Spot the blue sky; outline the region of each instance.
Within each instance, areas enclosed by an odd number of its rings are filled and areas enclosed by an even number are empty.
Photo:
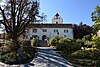
[[[72,23],[79,24],[82,20],[83,23],[92,26],[90,25],[94,25],[93,24],[91,17],[91,13],[95,10],[96,5],[100,5],[100,0],[40,0],[40,13],[45,13],[47,16],[47,22],[52,22],[52,19],[54,15],[58,12],[61,16],[63,19],[64,23]]]

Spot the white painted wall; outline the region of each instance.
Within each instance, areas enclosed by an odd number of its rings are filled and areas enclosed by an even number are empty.
[[[73,38],[73,29],[71,28],[34,28],[38,30],[37,31],[36,33],[33,33],[33,28],[30,28],[27,35],[29,40],[31,36],[32,38],[32,35],[37,35],[39,38],[39,40],[42,40],[42,36],[45,35],[50,39],[56,36],[58,36],[57,33],[54,32],[54,29],[58,29],[59,35],[60,36],[66,38]],[[61,16],[60,15],[56,15],[58,14],[58,12],[53,18],[52,20],[52,24],[56,24],[57,21],[58,23],[59,24],[63,24],[63,20]],[[43,32],[42,29],[47,29],[47,32]],[[64,30],[68,30],[68,33],[65,33]],[[63,36],[66,35],[66,37]]]
[[[59,24],[63,24],[63,20],[61,16],[60,15],[58,16],[55,15],[52,19],[52,23],[55,24],[56,24],[57,21],[58,23]]]
[[[57,21],[59,23],[57,24],[62,24],[63,22],[63,20],[59,15],[57,20],[55,15],[53,19],[52,18],[52,23],[55,24],[56,24]]]
[[[64,38],[73,38],[73,29],[69,28],[34,28],[38,30],[37,31],[36,33],[33,33],[33,28],[31,28],[30,30],[29,28],[28,35],[28,39],[31,39],[29,38],[33,36],[31,35],[38,35],[40,41],[41,39],[42,41],[42,36],[45,35],[50,39],[58,35],[57,34],[57,33],[54,32],[54,29],[58,29],[59,35],[60,36]],[[47,29],[47,32],[43,32],[42,29]],[[65,33],[64,30],[68,30],[68,33]],[[63,36],[66,35],[66,37]]]

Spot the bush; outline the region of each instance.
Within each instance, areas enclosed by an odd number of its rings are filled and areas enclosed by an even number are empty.
[[[80,44],[75,41],[77,40],[66,38],[64,38],[60,40],[58,45],[56,46],[57,50],[59,50],[63,51],[67,53],[70,53],[74,51],[79,50],[81,49],[81,45]]]
[[[35,38],[33,38],[31,42],[31,45],[34,47],[38,46],[37,45],[37,39]]]
[[[24,64],[24,63],[27,63],[31,61],[35,57],[35,52],[37,52],[35,51],[35,48],[31,47],[31,44],[29,42],[24,42],[28,44],[25,44],[23,43],[23,44],[21,44],[21,46],[18,48],[18,50],[15,50],[14,47],[13,43],[9,43],[10,44],[5,45],[0,48],[0,55],[1,55],[0,60],[2,62],[7,64]],[[23,44],[24,44],[24,45]],[[17,45],[16,46],[17,46]],[[13,49],[12,49],[13,48]]]
[[[57,46],[55,45],[59,44],[59,40],[63,38],[61,37],[57,36],[49,40],[49,42],[48,46]]]
[[[69,48],[68,47],[70,47],[70,39],[64,38],[59,40],[59,44],[57,44],[56,48],[57,48],[57,50],[66,51],[66,49],[68,50]],[[68,49],[67,48],[68,48]]]
[[[86,35],[81,39],[84,41],[91,41],[91,37],[93,36],[90,35]]]
[[[100,37],[95,35],[92,37],[92,41],[93,41],[96,48],[100,49]]]
[[[83,58],[88,59],[100,60],[100,50],[96,49],[90,49],[88,50],[79,50],[73,53],[72,54],[73,57],[78,58],[85,59]]]
[[[1,42],[0,43],[0,47],[5,44]]]

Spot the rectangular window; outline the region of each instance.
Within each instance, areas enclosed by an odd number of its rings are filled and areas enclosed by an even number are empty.
[[[37,29],[33,29],[33,33],[37,33]]]
[[[58,31],[58,29],[54,29],[54,32],[57,33]]]
[[[64,30],[64,33],[68,33],[68,30]]]
[[[47,32],[47,29],[44,29],[41,31],[46,32]]]

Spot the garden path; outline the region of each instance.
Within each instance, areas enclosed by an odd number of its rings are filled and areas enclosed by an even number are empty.
[[[38,47],[38,51],[37,56],[31,63],[34,63],[34,67],[73,67],[71,63],[70,63],[58,54],[54,52],[52,48],[48,47]]]
[[[68,67],[73,67],[72,64],[59,55],[60,54],[55,53],[53,49],[49,47],[39,47],[37,48],[38,54],[37,52],[37,57],[34,58],[30,63],[22,65],[6,65],[4,66],[3,64],[1,65],[0,63],[0,67]]]

